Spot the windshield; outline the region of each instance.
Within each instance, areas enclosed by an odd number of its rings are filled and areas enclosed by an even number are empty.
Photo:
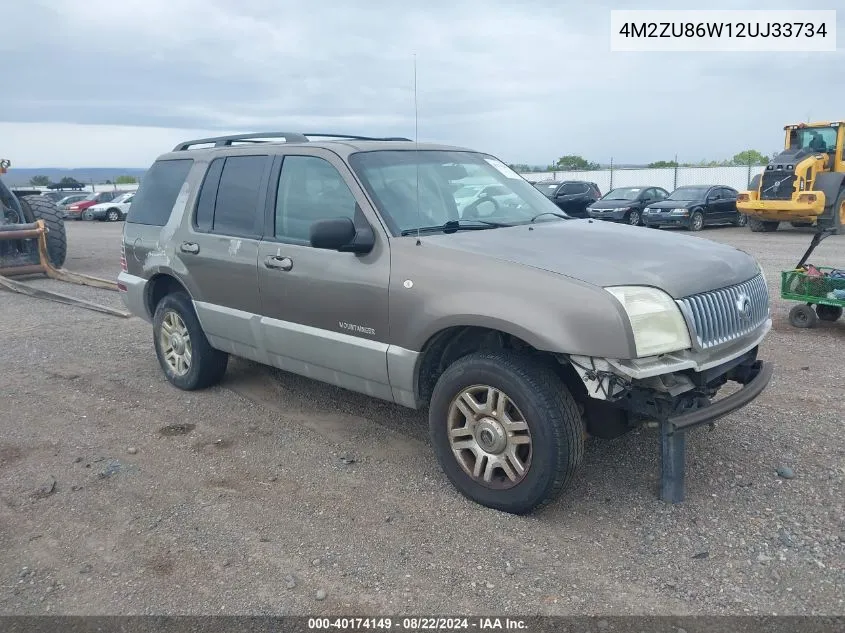
[[[424,150],[381,150],[369,152],[359,152],[350,156],[350,163],[395,236],[412,229],[439,225],[458,220],[468,223],[491,222],[505,224],[528,223],[539,214],[546,213],[535,222],[560,221],[561,210],[530,183],[500,161],[486,154],[464,151]],[[473,195],[478,195],[477,199],[466,200]],[[472,194],[463,189],[474,189]]]
[[[805,128],[793,130],[790,135],[790,149],[809,149],[816,152],[834,152],[836,145],[837,129],[832,127],[819,127],[817,128]]]
[[[604,200],[636,200],[643,188],[625,187],[627,188],[621,188],[613,189],[600,199]]]
[[[707,187],[689,187],[687,188],[680,188],[674,191],[667,199],[670,200],[682,200],[687,201],[698,200],[702,198],[707,190]]]

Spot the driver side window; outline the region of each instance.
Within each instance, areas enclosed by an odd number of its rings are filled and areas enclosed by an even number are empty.
[[[278,184],[275,211],[275,237],[281,240],[306,244],[310,243],[310,229],[312,224],[318,220],[343,217],[355,220],[356,210],[356,200],[342,176],[335,167],[325,159],[312,156],[294,156],[284,157]]]

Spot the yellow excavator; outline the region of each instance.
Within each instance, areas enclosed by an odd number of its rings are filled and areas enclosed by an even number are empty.
[[[749,230],[756,232],[769,232],[777,230],[781,222],[789,222],[794,226],[812,226],[838,234],[845,233],[845,121],[801,123],[785,126],[785,149],[767,164],[762,174],[753,177],[747,191],[740,192],[737,198],[737,210],[747,216]]]

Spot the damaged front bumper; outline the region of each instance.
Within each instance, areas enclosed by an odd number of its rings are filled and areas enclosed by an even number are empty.
[[[707,352],[689,350],[650,358],[620,360],[568,355],[567,360],[578,374],[586,387],[588,396],[627,413],[631,426],[655,420],[660,425],[662,466],[660,498],[672,502],[682,501],[684,494],[684,474],[685,430],[720,419],[748,405],[764,391],[773,376],[773,364],[757,358],[760,343],[771,328],[771,320],[767,320],[763,327],[748,338],[728,346]],[[716,393],[729,382],[735,382],[743,386],[729,395],[715,400]]]

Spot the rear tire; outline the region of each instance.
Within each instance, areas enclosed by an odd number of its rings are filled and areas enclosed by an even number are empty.
[[[43,220],[48,230],[46,237],[47,254],[51,264],[56,268],[61,268],[66,260],[67,248],[67,241],[65,225],[61,212],[56,204],[39,196],[22,196],[19,200],[25,215],[34,221],[39,219]]]
[[[798,304],[791,309],[789,313],[789,320],[791,325],[798,328],[815,328],[818,324],[818,316],[811,306],[804,304]]]
[[[780,222],[776,221],[763,221],[756,218],[748,218],[748,226],[752,232],[773,232],[778,229]]]
[[[843,315],[843,308],[839,306],[832,306],[824,304],[817,304],[815,310],[817,315],[820,320],[828,322],[835,322]]]
[[[165,296],[156,306],[153,322],[154,346],[162,370],[170,383],[182,390],[193,390],[206,388],[218,383],[224,375],[228,364],[228,354],[212,347],[208,341],[195,313],[189,297],[185,292],[179,291]]]
[[[526,514],[551,502],[573,478],[583,458],[584,444],[582,419],[575,401],[559,377],[543,362],[527,355],[506,351],[472,353],[451,364],[436,382],[429,408],[429,428],[436,456],[445,474],[459,492],[480,505],[513,514]],[[485,410],[490,398],[503,405]],[[478,475],[471,473],[476,468],[480,469]],[[490,481],[484,481],[489,471]]]

